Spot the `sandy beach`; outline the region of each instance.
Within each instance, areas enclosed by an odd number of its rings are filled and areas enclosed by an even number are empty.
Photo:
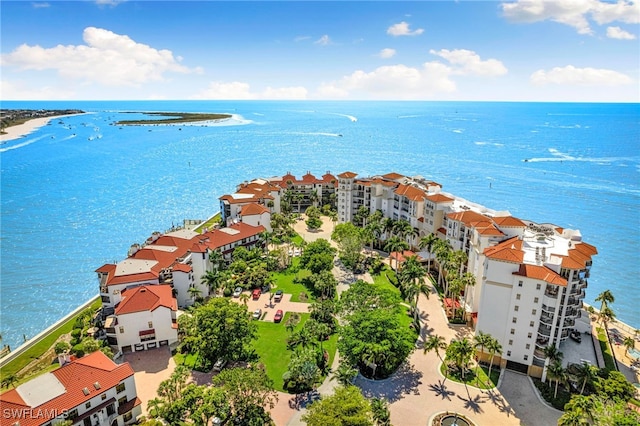
[[[67,117],[79,114],[67,114],[65,115],[61,115],[46,117],[32,119],[22,124],[5,128],[5,134],[0,134],[0,144],[23,137],[31,133],[37,129],[47,124],[51,120],[63,117]]]

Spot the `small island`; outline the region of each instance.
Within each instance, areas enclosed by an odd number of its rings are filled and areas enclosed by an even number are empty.
[[[154,116],[162,116],[167,118],[143,120],[122,120],[115,123],[117,125],[144,125],[167,124],[178,124],[211,121],[218,121],[227,119],[233,116],[229,114],[211,113],[198,113],[154,112],[144,112],[143,114]]]

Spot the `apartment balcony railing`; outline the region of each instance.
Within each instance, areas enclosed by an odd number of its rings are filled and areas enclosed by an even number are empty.
[[[545,296],[550,298],[557,299],[558,295],[558,290],[551,290],[547,289],[546,291],[545,289]]]
[[[577,306],[580,304],[580,300],[579,299],[574,297],[570,297],[567,302],[567,306]]]
[[[540,318],[541,323],[547,324],[547,325],[551,326],[553,323],[553,316],[543,313]]]
[[[565,339],[569,336],[570,330],[568,329],[564,329],[566,330],[563,330],[561,335],[561,339]]]
[[[547,304],[542,304],[542,308],[544,312],[545,311],[552,313],[555,313],[556,309],[555,307],[551,307],[546,305]]]
[[[538,329],[538,335],[541,336],[550,336],[551,334],[551,327],[541,324]]]
[[[565,318],[564,322],[563,323],[563,327],[571,327],[575,326],[575,319],[569,318]]]
[[[535,357],[544,361],[545,359],[546,358],[543,350],[539,349],[536,348],[536,349],[533,354],[534,356]]]

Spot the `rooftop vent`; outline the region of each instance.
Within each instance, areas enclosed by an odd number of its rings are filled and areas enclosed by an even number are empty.
[[[83,392],[85,396],[88,396],[90,393],[89,389],[86,386],[84,389],[83,387]]]
[[[101,389],[101,386],[99,382],[95,382],[93,385],[96,390],[97,390]]]

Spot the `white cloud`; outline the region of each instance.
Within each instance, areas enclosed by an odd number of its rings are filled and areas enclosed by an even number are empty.
[[[136,42],[126,35],[120,35],[104,29],[89,27],[83,31],[84,45],[58,45],[52,48],[44,48],[38,45],[32,46],[23,44],[12,52],[1,56],[2,66],[13,66],[23,70],[40,70],[55,69],[61,77],[86,82],[99,83],[108,86],[137,86],[150,81],[164,81],[164,74],[170,72],[180,73],[201,72],[199,68],[190,69],[180,64],[179,59],[174,57],[170,50],[159,50],[144,44]]]
[[[420,28],[413,31],[409,30],[409,24],[403,20],[402,22],[395,24],[391,26],[387,29],[387,34],[394,36],[414,36],[422,34],[425,30]]]
[[[391,48],[383,48],[378,54],[379,57],[385,59],[391,58],[391,57],[395,56],[396,52],[396,50]]]
[[[349,75],[343,77],[342,79],[321,85],[316,92],[319,97],[326,98],[373,99],[428,99],[441,92],[453,92],[456,88],[455,84],[449,77],[451,70],[446,66],[437,62],[427,62],[420,68],[409,67],[402,64],[380,67],[370,72],[358,70]]]
[[[548,84],[567,85],[602,86],[615,86],[628,84],[632,83],[632,79],[626,75],[612,70],[589,68],[577,68],[571,65],[563,67],[556,67],[548,71],[542,70],[538,70],[531,75],[530,80],[534,85],[544,85]]]
[[[230,100],[302,100],[307,98],[307,89],[303,87],[288,87],[276,88],[268,87],[260,93],[256,93],[252,92],[249,83],[237,82],[211,82],[207,89],[191,97],[191,99],[207,99]]]
[[[296,42],[299,42],[311,39],[311,36],[298,36],[294,38],[295,43]]]
[[[432,49],[430,53],[441,57],[447,60],[451,65],[455,66],[452,72],[463,75],[468,74],[487,76],[498,76],[506,74],[508,71],[501,61],[495,59],[481,60],[479,55],[472,51],[464,49],[457,49],[453,50],[443,49],[436,51]]]
[[[329,36],[325,34],[313,43],[318,44],[324,46],[331,44],[331,41]]]
[[[637,39],[635,35],[623,30],[619,27],[608,27],[607,30],[607,37],[610,38],[624,40],[632,40]]]
[[[506,18],[511,21],[516,22],[530,23],[550,20],[573,27],[581,34],[593,34],[588,18],[592,19],[600,25],[618,21],[629,23],[640,23],[640,3],[626,0],[619,0],[615,3],[606,2],[598,0],[519,0],[511,3],[502,3],[501,7]]]
[[[40,87],[34,88],[32,83],[28,83],[21,81],[16,81],[0,80],[0,93],[2,93],[2,98],[6,100],[66,100],[74,98],[75,93],[71,90],[65,89],[58,85],[50,86],[46,85]]]

